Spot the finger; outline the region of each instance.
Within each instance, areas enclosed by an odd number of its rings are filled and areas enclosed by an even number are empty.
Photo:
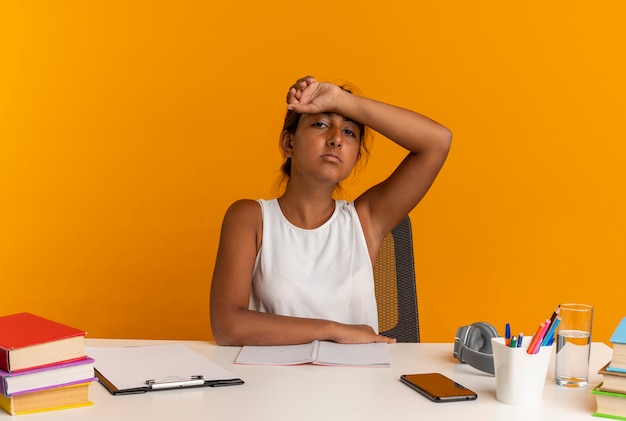
[[[292,87],[296,89],[296,91],[300,92],[306,90],[308,86],[316,82],[315,78],[311,76],[306,76],[306,77],[299,79],[298,80]]]
[[[396,343],[396,339],[394,338],[390,338],[382,335],[378,335],[378,341],[376,342],[392,343]]]
[[[309,87],[317,82],[314,76],[306,76],[299,79],[289,89],[287,94],[286,101],[288,105],[288,109],[293,110],[292,104],[299,105],[303,105],[309,102],[311,98],[315,93],[318,87],[314,87],[312,92]]]
[[[302,90],[300,90],[294,87],[291,87],[289,91],[286,98],[286,102],[289,104],[294,103],[298,103],[300,100],[302,96]]]
[[[301,92],[300,96],[298,99],[301,104],[306,104],[310,102],[316,95],[319,88],[319,84],[309,84],[311,85],[307,85],[307,88]]]
[[[288,97],[290,97],[290,96],[299,100],[301,97],[304,91],[308,85],[304,86],[300,86],[299,84],[295,84],[289,89],[288,93]]]
[[[306,113],[308,109],[298,102],[298,101],[295,100],[293,101],[287,105],[287,109],[293,111],[294,111],[299,114]]]
[[[306,87],[307,85],[315,82],[315,78],[312,76],[306,76],[297,80],[296,85],[303,87]]]

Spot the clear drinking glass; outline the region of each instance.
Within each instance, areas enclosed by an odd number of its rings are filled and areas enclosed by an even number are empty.
[[[567,303],[560,305],[559,312],[560,323],[558,327],[556,340],[557,344],[555,364],[555,384],[570,387],[584,387],[588,385],[589,364],[593,315],[593,307],[586,304]]]

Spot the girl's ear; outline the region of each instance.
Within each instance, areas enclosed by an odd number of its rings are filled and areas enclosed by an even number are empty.
[[[285,157],[291,157],[292,155],[292,148],[293,136],[289,131],[285,130],[283,130],[282,134],[281,132],[280,143],[282,152]]]

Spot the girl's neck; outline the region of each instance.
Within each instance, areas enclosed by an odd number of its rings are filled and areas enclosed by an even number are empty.
[[[289,222],[298,227],[305,229],[313,229],[319,227],[329,220],[335,210],[335,202],[331,195],[327,193],[321,194],[313,194],[309,192],[304,193],[287,188],[284,194],[278,200],[282,213]]]

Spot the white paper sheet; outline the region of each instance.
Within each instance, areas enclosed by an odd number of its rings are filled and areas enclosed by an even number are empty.
[[[86,347],[86,354],[95,359],[95,368],[105,377],[120,390],[135,388],[146,387],[146,380],[161,380],[169,378],[187,378],[200,375],[204,376],[204,380],[225,380],[238,378],[238,376],[182,344],[129,347]]]

